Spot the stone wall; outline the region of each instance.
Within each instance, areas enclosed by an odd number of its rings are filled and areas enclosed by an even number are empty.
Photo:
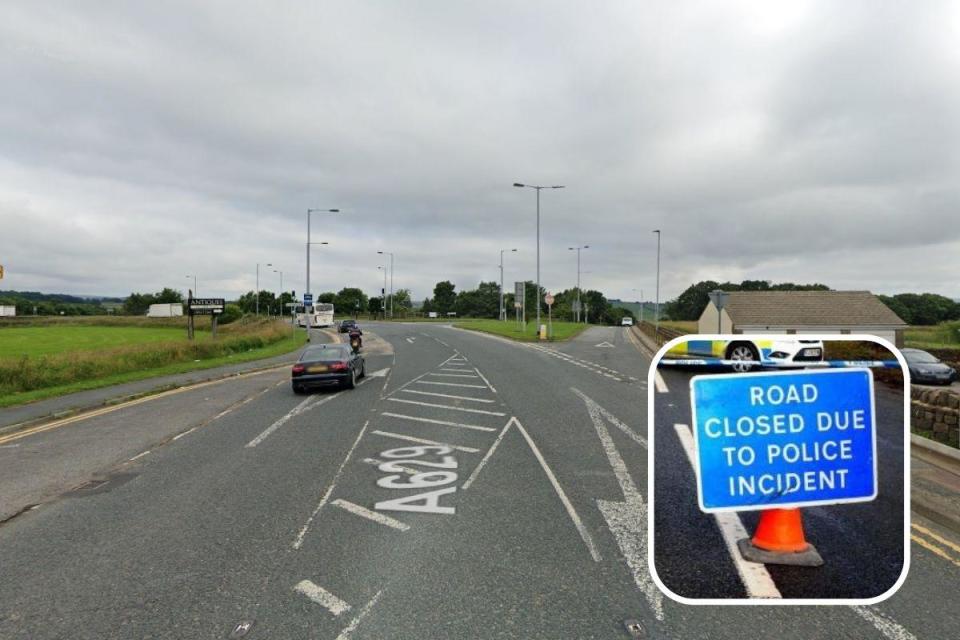
[[[960,447],[960,394],[955,390],[946,388],[942,389],[914,386],[911,390],[911,430],[915,433],[925,436],[954,447]]]

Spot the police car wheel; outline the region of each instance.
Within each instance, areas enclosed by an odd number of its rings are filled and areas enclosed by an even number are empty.
[[[731,348],[728,359],[736,361],[744,361],[743,365],[735,362],[732,366],[733,370],[737,372],[745,372],[750,371],[753,367],[748,362],[754,362],[758,360],[757,355],[752,347],[742,343]]]

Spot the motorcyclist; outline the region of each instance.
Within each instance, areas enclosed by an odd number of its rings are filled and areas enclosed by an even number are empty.
[[[359,327],[355,327],[350,330],[348,334],[349,338],[349,343],[351,347],[354,352],[358,352],[362,346],[362,332]]]

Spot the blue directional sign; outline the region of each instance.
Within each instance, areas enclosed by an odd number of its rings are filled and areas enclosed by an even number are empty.
[[[796,372],[771,372],[693,376],[690,383],[693,423],[697,454],[698,500],[704,512],[754,510],[866,501],[876,498],[877,482],[875,415],[872,371],[866,369],[827,369]]]
[[[303,300],[303,302],[304,306],[308,306],[312,305],[313,301],[313,295],[310,293],[304,293]]]

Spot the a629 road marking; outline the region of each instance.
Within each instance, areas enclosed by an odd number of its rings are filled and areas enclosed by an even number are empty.
[[[440,506],[440,497],[456,492],[457,473],[453,470],[458,468],[457,460],[451,454],[454,450],[449,446],[426,445],[396,448],[382,452],[379,457],[389,460],[377,466],[380,471],[390,474],[377,480],[377,486],[394,490],[430,488],[434,490],[375,503],[375,509],[383,511],[400,511],[442,514],[455,514],[455,507]],[[415,459],[430,453],[441,456],[440,462]],[[407,476],[407,472],[411,466],[427,468],[423,471]],[[402,464],[394,461],[402,460]]]

